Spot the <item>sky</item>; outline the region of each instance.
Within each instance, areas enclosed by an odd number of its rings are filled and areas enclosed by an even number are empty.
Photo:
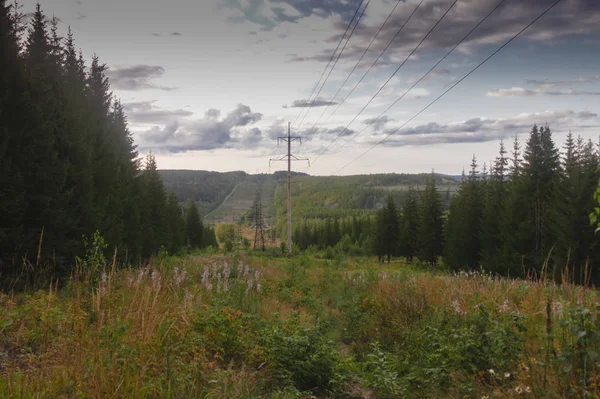
[[[555,0],[228,0],[40,0],[44,13],[60,19],[63,34],[70,25],[77,45],[89,61],[94,53],[107,65],[113,94],[122,101],[140,156],[153,152],[161,169],[241,170],[251,173],[266,173],[284,169],[286,163],[268,161],[282,157],[287,149],[284,143],[277,144],[277,137],[287,135],[288,122],[292,123],[291,135],[303,137],[291,147],[298,158],[309,158],[312,162],[294,162],[293,169],[314,175],[437,172],[457,175],[469,165],[474,154],[482,165],[496,158],[501,140],[510,148],[515,135],[524,143],[533,124],[550,126],[559,147],[569,131],[598,143],[600,131],[600,0],[563,0],[465,79],[460,80],[553,4]],[[23,12],[32,12],[36,2],[23,0]],[[462,42],[429,73],[425,74],[458,43]]]

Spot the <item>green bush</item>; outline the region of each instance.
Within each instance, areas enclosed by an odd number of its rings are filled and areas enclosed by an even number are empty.
[[[284,385],[292,385],[302,391],[311,391],[317,393],[323,393],[336,389],[333,385],[339,360],[339,354],[334,345],[326,336],[324,326],[318,323],[312,327],[304,328],[300,326],[299,316],[296,312],[291,319],[280,325],[273,326],[265,335],[265,345],[271,371],[278,381]]]

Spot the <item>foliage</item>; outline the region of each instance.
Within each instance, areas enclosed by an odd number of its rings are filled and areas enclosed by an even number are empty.
[[[217,226],[216,235],[217,238],[220,243],[223,244],[224,248],[228,252],[232,250],[235,242],[235,237],[236,225],[232,223],[222,223]]]

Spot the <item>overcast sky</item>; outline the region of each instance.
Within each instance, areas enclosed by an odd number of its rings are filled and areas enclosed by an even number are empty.
[[[276,137],[287,134],[287,122],[295,122],[291,133],[304,137],[303,145],[294,145],[296,155],[314,160],[309,170],[302,162],[293,166],[298,170],[320,175],[334,173],[387,136],[392,135],[361,158],[340,170],[339,174],[387,172],[436,172],[459,174],[475,153],[481,163],[495,158],[501,138],[510,146],[515,133],[525,140],[532,124],[549,124],[560,146],[568,130],[597,142],[600,132],[600,0],[563,0],[545,16],[427,110],[406,124],[412,117],[549,7],[556,0],[507,0],[425,79],[406,92],[501,1],[489,0],[443,0],[385,0],[366,0],[359,9],[360,0],[49,0],[41,2],[45,14],[60,18],[64,30],[69,24],[88,61],[95,52],[108,67],[112,88],[125,105],[130,126],[141,154],[153,151],[162,169],[243,170],[250,173],[275,171],[285,164],[269,166],[268,158],[283,155],[284,146],[277,147]],[[315,101],[306,101],[339,43],[354,15],[362,17]],[[361,110],[401,64],[401,68],[365,109]],[[445,16],[409,59],[410,54],[446,11]],[[34,1],[22,1],[25,13],[34,10]],[[388,112],[382,112],[404,94]],[[362,82],[349,94],[362,77]]]

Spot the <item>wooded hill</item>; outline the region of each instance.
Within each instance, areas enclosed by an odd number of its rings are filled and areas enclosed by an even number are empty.
[[[248,174],[242,171],[222,172],[191,170],[161,170],[159,172],[168,190],[173,192],[180,203],[195,200],[202,215],[208,215],[211,222],[218,223],[223,221],[236,222],[251,208],[256,190],[260,189],[263,203],[267,215],[272,218],[279,212],[286,209],[286,171],[278,171],[272,174]],[[309,175],[293,172],[293,194],[294,218],[333,217],[360,214],[380,208],[390,193],[401,202],[404,194],[411,184],[418,192],[424,188],[428,174],[381,174],[327,177]],[[444,198],[448,203],[452,193],[458,189],[459,178],[438,174],[436,180],[439,190],[444,193]],[[222,205],[222,209],[215,212]]]

